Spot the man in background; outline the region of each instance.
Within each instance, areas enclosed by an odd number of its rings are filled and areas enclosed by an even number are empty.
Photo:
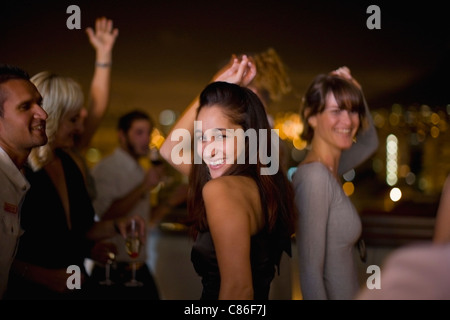
[[[92,170],[92,175],[95,181],[97,196],[93,202],[96,213],[100,220],[114,219],[125,216],[139,215],[145,220],[148,227],[151,215],[150,191],[159,184],[162,174],[161,168],[150,167],[146,172],[140,162],[141,158],[148,157],[151,133],[153,129],[153,121],[147,113],[137,110],[133,110],[120,117],[117,128],[119,145],[112,153],[101,160]],[[136,273],[136,279],[144,284],[143,286],[133,291],[139,299],[159,299],[158,289],[151,272],[146,262],[147,258],[146,244],[143,243],[138,257],[132,258],[127,255],[124,238],[119,236],[107,240],[116,246],[117,252],[115,257],[117,268],[111,268],[111,279],[115,282],[126,282],[132,277],[129,269],[130,263],[138,262],[138,269]],[[92,273],[92,277],[105,278],[105,272],[102,267],[96,264]],[[122,287],[124,291],[118,292],[117,298],[130,298],[131,291],[127,288]]]

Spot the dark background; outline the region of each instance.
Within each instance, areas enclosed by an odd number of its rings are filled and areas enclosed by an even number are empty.
[[[94,26],[95,17],[105,16],[113,20],[120,33],[114,51],[111,106],[105,121],[130,108],[141,107],[150,110],[155,117],[166,107],[180,112],[211,78],[218,68],[234,53],[259,52],[274,47],[289,69],[294,89],[290,95],[273,107],[275,111],[297,111],[301,96],[314,75],[347,65],[363,86],[370,105],[374,108],[388,107],[394,102],[407,103],[411,102],[430,103],[449,103],[449,82],[448,78],[449,26],[445,2],[369,1],[135,1],[114,0],[102,1],[19,1],[0,4],[0,62],[20,65],[32,75],[43,70],[50,70],[79,80],[86,92],[93,72],[94,54],[84,30],[87,26]],[[381,8],[381,30],[370,30],[366,27],[367,7],[373,3]],[[77,4],[81,10],[81,30],[70,30],[66,28],[67,6]]]

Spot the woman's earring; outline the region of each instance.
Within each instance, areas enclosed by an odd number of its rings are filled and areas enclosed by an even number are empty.
[[[352,140],[354,144],[355,143],[357,142],[357,139],[355,135]]]

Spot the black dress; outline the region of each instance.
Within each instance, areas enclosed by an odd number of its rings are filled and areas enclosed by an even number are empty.
[[[273,237],[269,235],[265,229],[251,237],[251,265],[253,281],[254,295],[254,300],[267,300],[269,296],[270,285],[275,275],[275,267],[279,266],[282,250],[278,245],[278,241],[273,241]],[[217,300],[219,295],[220,285],[220,274],[214,246],[210,231],[199,233],[193,246],[191,253],[191,258],[195,271],[199,274],[202,279],[203,288],[201,298],[203,300]],[[285,250],[290,254],[290,241],[289,244],[289,250]]]
[[[25,232],[20,239],[16,259],[33,264],[52,269],[67,268],[72,265],[78,266],[84,274],[84,259],[89,256],[92,243],[86,239],[86,233],[92,226],[94,222],[94,210],[84,182],[82,174],[78,167],[69,155],[58,149],[58,155],[62,162],[67,183],[71,215],[70,216],[72,228],[68,228],[65,212],[57,190],[44,168],[34,173],[30,168],[26,168],[26,177],[30,183],[31,187],[24,200],[21,213],[21,225]],[[84,291],[75,289],[67,295],[56,294],[38,285],[26,281],[22,278],[12,275],[8,288],[7,297],[15,299],[50,299],[78,297],[83,297]]]

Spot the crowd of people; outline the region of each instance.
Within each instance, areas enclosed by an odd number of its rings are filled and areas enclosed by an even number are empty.
[[[211,80],[186,108],[166,137],[159,151],[166,163],[188,178],[188,191],[184,196],[187,206],[186,224],[193,239],[191,260],[202,284],[199,300],[268,300],[283,254],[292,255],[292,242],[296,242],[300,288],[304,300],[337,300],[417,297],[405,291],[397,274],[404,272],[417,278],[421,276],[399,269],[399,265],[413,266],[419,256],[424,270],[430,274],[445,270],[432,263],[432,256],[448,252],[450,181],[445,184],[436,223],[434,243],[418,248],[416,254],[399,253],[386,263],[387,286],[375,293],[362,290],[358,281],[354,253],[361,241],[362,225],[358,212],[342,188],[341,175],[367,160],[378,149],[378,137],[361,84],[353,78],[350,69],[343,67],[318,75],[312,80],[303,97],[299,114],[305,127],[300,137],[308,143],[307,152],[290,181],[287,174],[286,147],[273,129],[269,105],[292,90],[286,68],[273,48],[261,53],[233,55],[227,64],[215,73]],[[140,160],[147,157],[154,124],[148,110],[134,110],[121,115],[117,123],[117,148],[92,168],[87,167],[84,154],[108,109],[113,48],[119,32],[110,19],[98,18],[94,27],[87,30],[88,39],[96,53],[95,67],[87,103],[79,84],[71,78],[44,71],[31,77],[19,67],[0,65],[0,202],[0,299],[162,299],[152,269],[148,264],[147,249],[157,238],[148,237],[163,214],[151,206],[150,192],[164,180],[164,167],[156,164],[143,169]],[[448,298],[448,286],[437,286],[421,297]],[[129,225],[137,225],[140,247],[136,252],[127,234]],[[72,283],[80,290],[72,290],[69,284],[68,266],[79,266],[79,277]],[[95,261],[90,273],[84,267],[86,258]],[[115,286],[101,286],[106,276]],[[130,276],[137,279],[134,286],[127,286]],[[417,279],[418,288],[431,282]],[[441,265],[448,265],[448,259],[444,258]]]

